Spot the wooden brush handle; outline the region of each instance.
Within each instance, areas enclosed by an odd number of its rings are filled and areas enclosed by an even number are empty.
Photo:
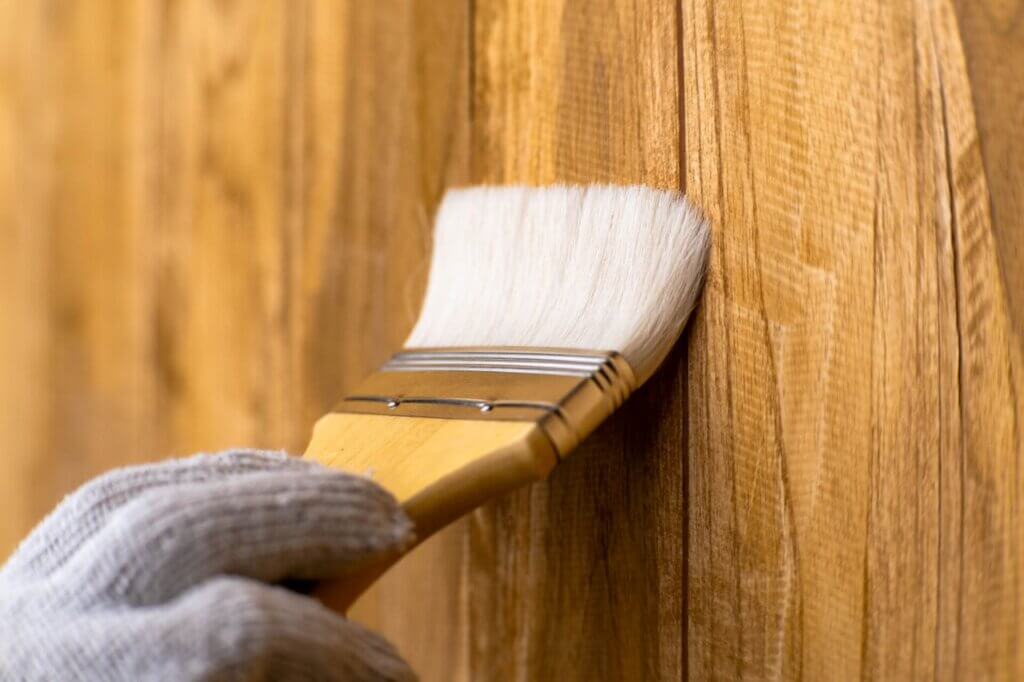
[[[624,401],[636,385],[635,375],[626,360],[617,352],[535,348],[463,347],[402,350],[357,386],[332,413],[319,420],[305,456],[330,467],[369,476],[396,496],[414,523],[418,542],[485,502],[546,476],[561,456],[565,456]],[[332,607],[343,610],[400,556],[396,554],[355,570],[314,592]]]
[[[414,524],[417,544],[456,519],[489,500],[546,477],[557,461],[557,456],[550,442],[534,422],[461,420],[343,413],[331,413],[319,419],[305,456],[329,467],[369,477],[396,496]],[[384,557],[370,565],[360,566],[342,577],[322,583],[314,591],[314,595],[332,609],[342,612],[385,571],[401,557],[402,553]]]

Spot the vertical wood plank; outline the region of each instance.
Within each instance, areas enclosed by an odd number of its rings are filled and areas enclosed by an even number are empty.
[[[985,171],[964,51],[952,0],[931,7],[937,48],[941,55],[940,74],[946,139],[949,207],[957,288],[957,326],[960,345],[960,416],[963,426],[961,461],[962,508],[960,522],[964,531],[957,563],[962,577],[953,672],[964,678],[1018,678],[1024,675],[1024,605],[1024,544],[1024,515],[1020,508],[1024,487],[1022,424],[1024,417],[1024,340],[1014,333],[1016,297],[1009,297],[1001,269],[1009,264],[999,256],[1000,249],[1013,243],[994,228],[992,211],[993,201]]]
[[[398,348],[415,319],[429,260],[429,220],[445,186],[459,180],[466,173],[467,3],[216,3],[196,1],[163,4],[151,19],[159,26],[150,44],[161,90],[155,95],[155,145],[159,150],[151,202],[163,239],[158,296],[159,361],[168,384],[163,407],[173,430],[173,442],[185,451],[242,443],[302,450],[313,424],[348,388]],[[457,528],[422,547],[353,610],[353,615],[387,635],[427,679],[445,679],[459,657],[457,581],[460,573],[462,539]],[[422,584],[451,585],[425,591]]]
[[[1010,679],[1020,674],[1020,513],[1020,341],[1012,334],[1010,307],[995,241],[959,30],[950,3],[742,3],[728,6],[696,0],[684,2],[684,70],[688,188],[716,224],[712,270],[693,336],[690,378],[690,496],[689,671],[692,679]]]
[[[16,2],[4,2],[0,4],[0,91],[4,94],[0,111],[0,303],[0,372],[4,379],[0,386],[0,435],[3,447],[3,475],[0,479],[0,556],[5,556],[37,516],[37,509],[55,494],[49,481],[33,480],[39,455],[47,447],[46,386],[49,380],[48,350],[51,332],[48,316],[39,312],[49,295],[48,260],[51,239],[49,231],[37,227],[46,221],[53,182],[53,164],[32,161],[54,157],[54,110],[46,105],[46,89],[53,66],[34,50],[37,44],[44,43],[48,28],[40,13],[16,14]]]
[[[161,416],[167,421],[169,448],[181,452],[246,444],[280,447],[289,445],[298,430],[285,409],[292,373],[284,348],[289,341],[287,296],[289,283],[291,220],[297,201],[290,172],[289,125],[297,105],[290,54],[302,38],[288,3],[219,3],[194,1],[148,4],[144,24],[149,31],[143,50],[153,84],[147,92],[145,116],[154,123],[146,130],[151,175],[142,200],[145,218],[151,227],[154,287],[150,320],[155,330],[153,359],[159,369]]]
[[[232,446],[303,449],[312,424],[348,387],[400,345],[416,316],[428,261],[430,218],[446,185],[465,180],[468,169],[468,3],[215,2],[211,0],[151,2],[1,4],[0,211],[4,220],[0,236],[0,325],[2,501],[0,552],[4,556],[61,495],[102,470],[136,461]],[[358,613],[396,642],[427,679],[445,679],[458,665],[462,534],[456,529],[421,548]]]
[[[957,0],[955,8],[962,38],[984,169],[990,191],[993,233],[999,247],[997,251],[1004,288],[1008,296],[1016,336],[1024,339],[1024,163],[1019,162],[1024,150],[1024,80],[1020,76],[1024,55],[1024,3],[1020,0]]]
[[[2,477],[6,513],[0,537],[2,555],[70,488],[109,467],[109,452],[138,450],[150,441],[142,420],[149,398],[141,371],[145,360],[144,335],[136,316],[141,299],[138,290],[125,284],[141,264],[139,236],[132,225],[130,212],[136,159],[133,153],[135,33],[130,4],[115,2],[91,10],[80,5],[0,4],[3,39],[2,111],[3,179],[0,188],[4,247],[2,320],[4,377],[1,434],[5,461],[13,470]]]
[[[682,675],[683,495],[683,425],[682,354],[675,353],[662,373],[546,482],[473,514],[469,544],[470,666],[472,679],[680,679]],[[475,181],[503,183],[604,182],[678,188],[680,183],[676,33],[676,9],[672,2],[607,0],[603,2],[488,0],[474,4],[473,163]]]
[[[468,2],[409,3],[397,1],[373,3],[318,3],[310,6],[306,21],[310,31],[306,95],[305,200],[294,303],[302,417],[305,439],[314,420],[329,410],[346,391],[400,347],[417,316],[429,263],[430,227],[434,211],[447,185],[466,182],[468,171],[468,27]],[[350,614],[381,632],[401,650],[424,680],[452,680],[465,673],[465,632],[459,585],[462,573],[464,532],[458,524],[418,548],[357,603]]]

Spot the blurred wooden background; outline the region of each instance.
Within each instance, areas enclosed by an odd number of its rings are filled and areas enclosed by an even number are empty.
[[[548,482],[484,509],[419,550],[358,608],[358,615],[391,637],[427,679],[1018,679],[1024,675],[1024,345],[1024,3],[1019,0],[737,0],[440,0],[324,1],[154,0],[80,2],[0,0],[0,558],[66,491],[111,466],[236,445],[302,449],[312,423],[350,385],[399,346],[416,315],[429,251],[431,214],[446,186],[471,182],[618,182],[684,188],[714,221],[715,247],[705,300],[687,336],[660,375]]]

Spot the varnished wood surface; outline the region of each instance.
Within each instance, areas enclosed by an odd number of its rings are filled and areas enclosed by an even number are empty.
[[[545,482],[472,515],[468,538],[469,664],[472,679],[679,679],[683,676],[684,474],[684,416],[683,352],[673,354],[664,370]],[[679,188],[680,161],[675,7],[663,1],[527,2],[488,0],[474,3],[472,158],[474,181],[504,183],[603,182]]]
[[[1024,164],[1020,161],[1024,150],[1024,80],[1020,77],[1024,56],[1024,3],[1020,0],[958,0],[955,4],[961,31],[983,166],[990,191],[992,232],[996,241],[1001,274],[1017,339],[1024,338]]]
[[[689,374],[689,672],[693,679],[1018,679],[1024,672],[1024,578],[1021,447],[1022,345],[1011,324],[1014,298],[1006,292],[1014,256],[1000,258],[1000,248],[1021,248],[1021,234],[993,231],[991,185],[986,177],[970,82],[954,11],[950,2],[788,3],[715,3],[696,0],[684,4],[684,68],[688,189],[717,226],[711,276],[692,338]]]
[[[490,506],[416,550],[356,610],[397,644],[427,679],[1013,679],[1024,676],[1024,470],[1021,466],[1024,279],[1021,5],[1020,1],[716,2],[709,0],[444,0],[437,2],[218,2],[212,1],[0,2],[0,555],[73,486],[114,465],[240,444],[303,450],[315,419],[400,343],[415,317],[428,255],[430,216],[445,186],[469,182],[637,182],[685,189],[714,221],[715,243],[706,296],[691,329],[662,372],[547,482]]]
[[[415,319],[428,263],[430,218],[445,186],[466,180],[468,98],[464,3],[138,1],[71,3],[1,1],[0,9],[0,366],[0,554],[6,555],[21,536],[67,492],[93,475],[120,464],[240,445],[304,450],[316,418],[400,344]],[[426,544],[365,607],[427,679],[447,679],[459,658],[455,626],[459,603],[448,598],[458,580],[463,542],[457,531]],[[415,573],[419,580],[402,580],[403,570]]]

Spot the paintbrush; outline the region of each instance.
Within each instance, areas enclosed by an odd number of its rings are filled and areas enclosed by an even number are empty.
[[[653,373],[680,335],[699,293],[706,265],[709,233],[703,218],[681,194],[642,187],[553,187],[479,187],[448,191],[437,214],[429,279],[421,314],[402,350],[358,385],[328,414],[318,421],[305,456],[333,468],[368,475],[396,496],[412,521],[418,542],[483,503],[543,478]],[[316,596],[341,611],[398,557],[390,556],[318,587]]]

